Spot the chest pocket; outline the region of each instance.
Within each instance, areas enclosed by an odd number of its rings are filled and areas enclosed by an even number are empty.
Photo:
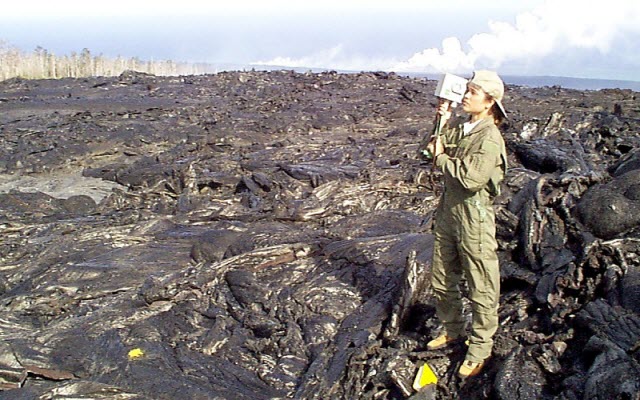
[[[453,156],[457,158],[462,158],[466,155],[470,145],[471,145],[471,139],[470,141],[468,137],[467,137],[460,139],[460,140],[455,148],[453,152]]]
[[[454,150],[454,157],[461,159],[465,158],[469,154],[472,149],[478,148],[481,142],[484,138],[484,135],[477,134],[468,136],[463,137],[458,143]]]

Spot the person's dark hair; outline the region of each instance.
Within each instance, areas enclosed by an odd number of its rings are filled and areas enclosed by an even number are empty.
[[[494,104],[491,109],[491,114],[494,119],[494,122],[496,126],[500,127],[503,122],[504,122],[505,118],[505,117],[496,102]]]
[[[503,115],[501,110],[497,103],[497,102],[494,101],[494,103],[490,110],[490,113],[494,120],[494,124],[499,127],[501,126],[505,119],[505,116]],[[488,100],[494,100],[490,95],[485,92],[485,98]]]

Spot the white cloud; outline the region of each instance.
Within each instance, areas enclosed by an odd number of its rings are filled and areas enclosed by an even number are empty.
[[[511,22],[496,20],[487,22],[487,32],[480,32],[470,36],[466,41],[450,35],[443,40],[440,47],[425,48],[404,59],[372,59],[349,53],[345,46],[337,45],[327,49],[298,57],[282,56],[268,60],[255,62],[256,65],[277,65],[293,67],[312,67],[354,70],[382,70],[402,72],[441,72],[468,73],[479,67],[497,69],[516,65],[520,67],[542,65],[546,58],[546,68],[550,67],[547,58],[556,56],[562,59],[580,59],[587,52],[598,52],[604,57],[614,53],[618,41],[629,43],[640,43],[640,0],[609,0],[604,3],[585,4],[583,0],[546,0],[531,3],[531,11],[521,12]],[[449,7],[467,4],[467,0],[450,0]],[[424,15],[434,15],[438,11],[432,9]],[[538,71],[538,73],[558,73],[559,71]],[[497,1],[489,5],[505,4]]]
[[[618,37],[629,35],[637,35],[640,31],[640,3],[636,0],[609,0],[605,3],[595,3],[587,5],[582,1],[572,0],[550,0],[530,12],[523,13],[517,16],[514,24],[493,20],[489,24],[489,32],[475,34],[466,43],[466,52],[457,38],[449,38],[443,41],[442,51],[436,48],[429,48],[416,53],[407,60],[394,66],[393,69],[399,71],[422,71],[426,72],[469,71],[479,64],[498,68],[508,62],[522,62],[532,58],[539,58],[555,54],[561,57],[568,52],[584,49],[596,49],[603,54],[608,54]]]
[[[418,72],[435,70],[439,71],[458,72],[472,68],[475,60],[473,56],[465,53],[462,48],[460,41],[454,37],[450,37],[443,40],[442,45],[442,51],[436,48],[429,48],[415,54],[406,61],[393,65],[392,70],[407,72]]]

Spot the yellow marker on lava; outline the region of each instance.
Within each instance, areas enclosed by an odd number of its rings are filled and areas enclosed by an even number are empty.
[[[130,350],[128,354],[129,359],[132,360],[143,356],[144,354],[143,350],[139,348],[135,348],[131,350]]]
[[[412,386],[414,390],[419,391],[424,387],[429,385],[436,384],[438,380],[437,377],[431,368],[427,363],[424,363],[419,369],[417,373]]]

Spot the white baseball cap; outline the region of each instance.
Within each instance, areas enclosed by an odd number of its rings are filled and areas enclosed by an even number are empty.
[[[469,83],[476,85],[482,89],[486,93],[494,99],[504,117],[508,116],[507,115],[502,102],[504,91],[504,84],[496,72],[485,70],[474,71],[473,76]]]

